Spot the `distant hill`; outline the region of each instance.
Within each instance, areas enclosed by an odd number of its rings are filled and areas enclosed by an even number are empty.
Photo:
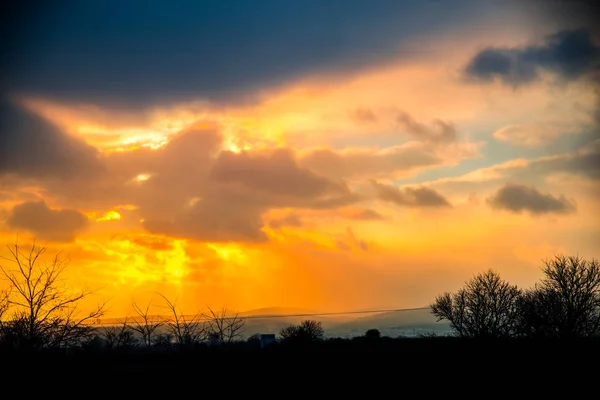
[[[343,337],[349,337],[362,335],[369,329],[378,329],[383,336],[395,337],[400,336],[414,336],[431,333],[444,334],[450,332],[450,325],[446,322],[437,322],[436,317],[432,315],[429,308],[424,309],[379,313],[363,317],[359,317],[351,321],[342,323],[331,327],[326,332],[328,336]]]
[[[321,322],[326,332],[332,327],[337,326],[343,321],[347,321],[347,319],[341,320],[335,316],[313,316],[306,312],[307,315],[283,316],[278,316],[279,314],[274,314],[270,317],[265,314],[245,316],[245,330],[244,335],[247,337],[256,334],[260,334],[271,333],[278,334],[282,329],[291,325],[295,325],[300,323],[304,320],[315,320]]]
[[[310,310],[298,310],[274,308],[257,309],[238,314],[246,317],[246,324],[245,337],[258,333],[273,333],[278,334],[280,330],[290,325],[299,323],[303,320],[309,319],[321,322],[327,337],[351,337],[363,335],[369,329],[378,329],[383,336],[395,337],[402,336],[416,336],[420,334],[446,334],[451,332],[448,322],[437,322],[435,317],[431,313],[429,309],[374,313],[366,315],[362,314],[336,316],[338,315],[310,315]]]
[[[264,307],[266,308],[253,309],[237,313],[240,316],[254,316],[258,315],[269,316],[283,315],[298,314],[308,314],[315,313],[314,310],[298,308],[288,307]]]
[[[248,337],[254,334],[272,333],[277,334],[285,327],[296,324],[308,319],[322,322],[326,337],[351,337],[363,335],[369,329],[378,329],[383,336],[395,337],[402,336],[414,336],[431,333],[445,334],[450,332],[449,324],[445,322],[437,322],[435,317],[431,314],[429,309],[374,313],[366,314],[316,315],[315,311],[308,309],[281,307],[268,307],[240,312],[236,315],[245,319],[245,327],[244,336]],[[102,319],[103,325],[122,324],[123,318],[114,318],[112,319]],[[171,318],[171,315],[153,315],[150,320],[157,321],[163,321]],[[133,323],[135,318],[129,317],[128,322]],[[229,315],[235,315],[235,312],[230,312]]]

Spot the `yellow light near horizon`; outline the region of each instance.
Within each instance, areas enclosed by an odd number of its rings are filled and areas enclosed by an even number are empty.
[[[100,217],[96,218],[96,222],[101,222],[115,220],[121,220],[121,215],[117,211],[111,210],[104,214]]]

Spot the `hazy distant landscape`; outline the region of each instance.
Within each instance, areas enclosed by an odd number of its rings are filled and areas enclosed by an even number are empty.
[[[274,314],[306,314],[307,316],[276,318],[252,318],[246,319],[246,332],[248,336],[258,333],[277,333],[282,329],[292,324],[297,324],[303,320],[310,319],[315,319],[321,322],[325,332],[325,337],[349,338],[363,335],[369,329],[378,329],[382,336],[395,337],[401,336],[414,337],[425,334],[444,334],[452,332],[449,325],[446,321],[437,322],[429,307],[425,309],[367,314],[344,315],[334,316],[311,316],[311,310],[300,310],[272,309]],[[254,310],[244,313],[240,313],[240,316],[268,315],[270,309]]]
[[[236,314],[244,320],[244,331],[243,336],[247,338],[256,334],[278,334],[283,329],[291,325],[299,324],[302,320],[311,319],[320,321],[325,331],[325,338],[349,338],[361,336],[369,329],[378,329],[382,336],[393,337],[415,337],[432,334],[443,335],[449,334],[453,331],[447,321],[437,321],[429,308],[413,310],[360,314],[326,315],[315,315],[315,310],[281,307],[273,307],[244,311]],[[118,325],[122,323],[123,319],[119,318],[102,319],[102,326]],[[149,318],[158,321],[165,321],[169,319],[169,315],[154,315]]]

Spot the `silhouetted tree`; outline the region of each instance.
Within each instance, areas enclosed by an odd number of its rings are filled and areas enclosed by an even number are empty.
[[[475,276],[466,283],[465,287],[460,289],[455,294],[447,293],[437,297],[431,307],[432,312],[439,320],[448,320],[457,335],[463,337],[503,337],[515,335],[517,327],[519,312],[519,299],[521,292],[518,288],[502,280],[496,272],[490,270]]]
[[[298,325],[291,325],[281,330],[280,333],[281,338],[286,342],[291,343],[307,343],[322,340],[324,336],[324,330],[320,322],[312,320],[304,320]]]
[[[11,256],[1,258],[15,264],[11,269],[0,265],[0,271],[9,284],[9,291],[3,295],[4,305],[0,305],[3,315],[13,311],[8,322],[2,322],[3,331],[10,330],[10,335],[18,346],[31,348],[72,346],[91,336],[92,330],[88,323],[102,316],[104,312],[104,304],[100,304],[93,311],[81,315],[78,311],[78,303],[92,293],[88,291],[75,292],[68,290],[61,278],[69,262],[68,258],[62,258],[58,252],[49,262],[42,260],[47,247],[38,245],[34,241],[29,251],[23,251],[18,243],[8,247]]]
[[[367,330],[364,336],[368,339],[377,339],[381,338],[381,334],[379,330],[377,329],[370,329],[368,330]]]
[[[133,309],[137,316],[133,318],[133,325],[130,327],[141,336],[141,341],[144,346],[148,347],[152,346],[156,338],[158,328],[163,325],[163,321],[155,318],[153,320],[149,312],[151,304],[149,302],[145,309],[141,309],[135,302],[132,305]]]
[[[210,340],[221,344],[234,342],[242,339],[245,328],[245,320],[237,315],[239,314],[228,315],[226,308],[222,308],[219,312],[216,312],[208,306],[209,312],[206,328],[206,335]]]
[[[570,338],[600,336],[600,263],[596,260],[587,261],[578,256],[557,256],[553,259],[544,261],[543,273],[544,277],[541,283],[524,294],[521,301],[521,316],[520,327],[523,335],[535,337],[551,337]]]
[[[259,333],[255,333],[246,339],[246,342],[249,344],[256,346],[260,346],[261,339],[261,335]]]
[[[187,317],[177,310],[176,304],[167,299],[164,295],[160,294],[167,304],[166,307],[170,310],[173,319],[166,322],[166,326],[177,344],[181,346],[185,346],[197,343],[206,338],[206,330],[202,318],[202,314],[198,313],[190,317]]]
[[[0,325],[2,322],[2,318],[6,311],[8,310],[9,306],[9,290],[3,290],[1,291],[0,292]]]
[[[7,328],[7,327],[3,318],[4,315],[9,308],[9,291],[7,290],[3,290],[1,291],[0,292],[0,343],[3,342],[4,334],[4,329]]]

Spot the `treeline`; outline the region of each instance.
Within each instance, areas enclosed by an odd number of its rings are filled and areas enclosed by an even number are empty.
[[[440,320],[448,320],[457,336],[467,338],[510,338],[514,337],[537,338],[555,338],[568,339],[600,337],[600,263],[594,259],[589,261],[577,256],[557,256],[553,259],[544,261],[542,280],[531,289],[523,290],[505,281],[495,272],[491,270],[477,275],[467,282],[464,287],[454,293],[446,293],[437,297],[431,307],[433,313]]]
[[[79,313],[77,305],[92,292],[73,293],[64,286],[62,274],[67,266],[67,259],[56,255],[47,263],[41,261],[47,248],[35,244],[26,252],[17,244],[9,248],[12,268],[0,267],[0,272],[9,284],[8,289],[0,293],[0,351],[34,350],[135,353],[169,352],[176,350],[211,352],[264,352],[298,348],[338,351],[352,349],[388,349],[408,349],[455,348],[465,341],[456,341],[456,337],[468,340],[474,338],[600,338],[600,264],[595,260],[588,261],[578,257],[559,256],[544,262],[543,279],[531,289],[523,290],[501,279],[497,273],[491,270],[474,276],[459,291],[438,296],[431,306],[431,311],[440,320],[449,320],[454,338],[428,336],[415,339],[382,337],[378,329],[370,329],[361,336],[350,339],[326,339],[321,322],[309,320],[284,328],[276,335],[254,335],[248,338],[244,336],[245,320],[237,315],[228,313],[226,309],[208,311],[189,317],[182,314],[174,302],[161,295],[162,306],[170,312],[169,318],[152,317],[149,304],[144,307],[133,303],[133,316],[111,326],[97,326],[98,319],[105,314],[105,303],[87,313]]]

